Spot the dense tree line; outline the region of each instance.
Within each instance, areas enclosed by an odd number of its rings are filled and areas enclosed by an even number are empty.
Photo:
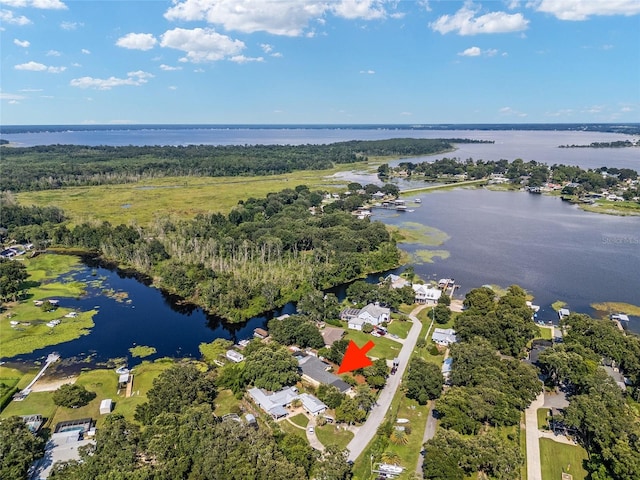
[[[451,141],[442,139],[409,139],[405,138],[373,141],[353,141],[322,145],[240,145],[222,146],[200,145],[176,146],[103,146],[53,145],[9,148],[4,146],[2,152],[4,169],[0,182],[0,190],[18,191],[52,189],[67,186],[110,184],[136,182],[144,178],[171,176],[239,176],[284,174],[299,170],[321,170],[330,168],[334,165],[367,160],[368,155],[429,155],[452,148]]]
[[[319,211],[314,215],[308,209],[321,203],[322,195],[302,186],[257,198],[241,201],[229,214],[201,214],[190,220],[160,219],[148,227],[85,223],[70,227],[65,224],[23,224],[12,227],[9,233],[14,240],[32,242],[39,248],[54,246],[88,249],[100,253],[106,258],[132,267],[156,279],[158,285],[228,319],[240,321],[300,298],[310,291],[342,284],[371,272],[383,271],[398,265],[399,251],[382,223],[359,219],[339,209],[326,213]],[[331,309],[326,312],[312,312],[314,316],[326,317]],[[24,215],[24,222],[32,218]]]
[[[0,258],[0,300],[5,301],[11,300],[16,301],[23,289],[23,283],[28,277],[27,271],[24,264],[10,260]]]
[[[44,453],[45,442],[43,438],[35,435],[31,432],[22,418],[17,416],[0,418],[0,480],[11,480],[26,479],[29,468],[34,461],[42,457]]]
[[[533,320],[533,311],[526,304],[526,292],[521,288],[515,285],[509,287],[505,295],[498,299],[495,293],[491,288],[483,287],[472,290],[465,296],[464,305],[467,309],[457,317],[455,323],[455,329],[459,338],[463,341],[468,341],[476,337],[482,337],[489,341],[493,347],[506,355],[518,357],[523,355],[527,343],[535,337],[540,331]]]

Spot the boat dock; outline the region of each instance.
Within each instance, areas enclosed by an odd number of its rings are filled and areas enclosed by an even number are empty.
[[[50,365],[60,359],[60,355],[56,353],[52,353],[48,355],[45,365],[42,368],[30,383],[21,391],[13,398],[17,401],[22,401],[30,393],[33,386],[42,376]]]

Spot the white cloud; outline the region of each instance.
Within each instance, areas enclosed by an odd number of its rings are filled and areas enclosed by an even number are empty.
[[[25,99],[26,97],[22,95],[12,94],[1,92],[0,93],[0,100],[5,100],[10,102],[14,102]]]
[[[264,58],[262,57],[247,57],[243,55],[235,55],[237,56],[233,56],[229,59],[233,62],[242,64],[246,63],[255,62],[264,62]]]
[[[569,116],[573,114],[573,110],[571,109],[561,109],[556,111],[550,112],[548,112],[544,115],[548,116],[553,117],[558,117]]]
[[[14,16],[13,12],[9,10],[0,10],[0,22],[2,23],[15,25],[22,26],[27,25],[33,23],[27,17],[23,16]]]
[[[30,71],[44,71],[50,73],[60,73],[66,70],[66,67],[62,66],[63,67],[57,67],[49,66],[33,61],[29,61],[31,62],[16,65],[13,67],[17,70]]]
[[[519,111],[507,106],[508,107],[503,107],[499,109],[499,113],[504,116],[509,116],[526,117],[527,115],[528,114]]]
[[[141,50],[145,51],[153,48],[157,42],[156,38],[152,34],[142,33],[130,33],[116,40],[116,45],[125,48],[130,49]]]
[[[484,33],[505,33],[521,31],[527,28],[529,21],[524,18],[522,14],[510,14],[503,12],[493,12],[475,17],[479,10],[470,3],[465,5],[453,15],[444,15],[429,24],[432,29],[442,34],[446,34],[454,31],[460,35],[474,35]]]
[[[273,45],[264,43],[259,45],[260,46],[264,53],[269,54],[270,56],[279,58],[283,56],[281,53],[277,52],[274,51],[274,49]]]
[[[386,17],[385,2],[382,0],[342,0],[342,1],[334,5],[332,9],[334,14],[340,17],[348,19],[362,19],[366,20],[381,19]]]
[[[24,7],[29,7],[41,9],[67,9],[67,7],[64,3],[59,0],[0,0],[0,3],[19,8]]]
[[[27,48],[30,46],[30,42],[26,40],[22,41],[18,39],[14,39],[13,43],[18,46],[23,48]]]
[[[319,21],[323,20],[323,15],[330,13],[343,18],[368,20],[386,17],[386,5],[396,5],[396,0],[337,0],[329,2],[324,0],[174,0],[174,5],[163,15],[169,20],[196,21],[205,20],[212,24],[222,25],[226,30],[233,30],[249,33],[262,31],[277,35],[292,36],[302,36],[312,20]]]
[[[92,88],[100,90],[108,90],[114,87],[123,86],[140,86],[148,82],[148,79],[155,77],[151,74],[143,71],[137,71],[133,72],[127,72],[127,78],[110,77],[107,79],[102,79],[90,77],[87,76],[71,80],[69,85],[80,88]]]
[[[164,64],[161,64],[160,67],[161,70],[166,71],[173,71],[182,70],[182,66],[181,68],[180,66],[176,67]]]
[[[87,49],[83,49],[85,48],[81,49],[81,53],[85,54],[89,55],[87,54],[91,54],[91,52]]]
[[[603,0],[599,1],[593,0],[541,0],[536,6],[536,10],[547,13],[551,13],[559,19],[564,20],[579,21],[588,19],[591,16],[600,16],[623,15],[628,16],[640,14],[640,2],[637,0]]]
[[[239,40],[234,40],[224,35],[219,34],[211,29],[196,28],[191,30],[178,28],[167,31],[162,35],[160,45],[164,47],[173,48],[186,52],[186,57],[181,58],[180,61],[185,62],[189,61],[195,63],[210,62],[217,61],[237,56],[244,50],[245,44]]]
[[[507,0],[507,8],[511,10],[516,9],[520,7],[520,0]]]
[[[168,89],[176,91],[174,90],[177,90],[177,87],[175,86],[169,86]]]
[[[411,112],[403,111],[405,112],[401,112],[400,115],[405,116],[411,116],[413,115],[412,112]]]
[[[476,46],[474,46],[466,49],[462,52],[458,53],[459,56],[467,56],[471,57],[476,56],[480,56],[482,52],[480,48]]]
[[[79,67],[83,66],[79,63],[75,62],[71,64],[71,66],[75,67]]]
[[[367,74],[372,75],[376,73],[374,70],[360,70],[359,74]]]
[[[60,26],[63,30],[67,30],[70,31],[75,30],[79,27],[83,26],[84,24],[79,22],[75,22],[65,21],[60,24]]]
[[[62,54],[58,51],[54,50],[50,50],[45,54],[48,56],[55,56],[57,57],[61,55]]]

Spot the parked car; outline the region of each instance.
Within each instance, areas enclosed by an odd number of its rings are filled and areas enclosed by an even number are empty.
[[[314,434],[315,430],[313,426],[309,426],[311,427],[308,427],[308,431],[310,434]]]

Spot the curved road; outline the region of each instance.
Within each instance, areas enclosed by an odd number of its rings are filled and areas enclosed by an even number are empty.
[[[376,433],[379,426],[382,422],[394,396],[400,384],[408,363],[410,357],[418,340],[422,325],[415,315],[423,309],[427,307],[426,305],[419,305],[408,315],[413,324],[404,342],[401,350],[398,355],[399,365],[395,375],[390,375],[385,386],[379,394],[376,405],[372,408],[366,421],[358,430],[347,446],[349,453],[348,460],[355,461],[361,454]]]

